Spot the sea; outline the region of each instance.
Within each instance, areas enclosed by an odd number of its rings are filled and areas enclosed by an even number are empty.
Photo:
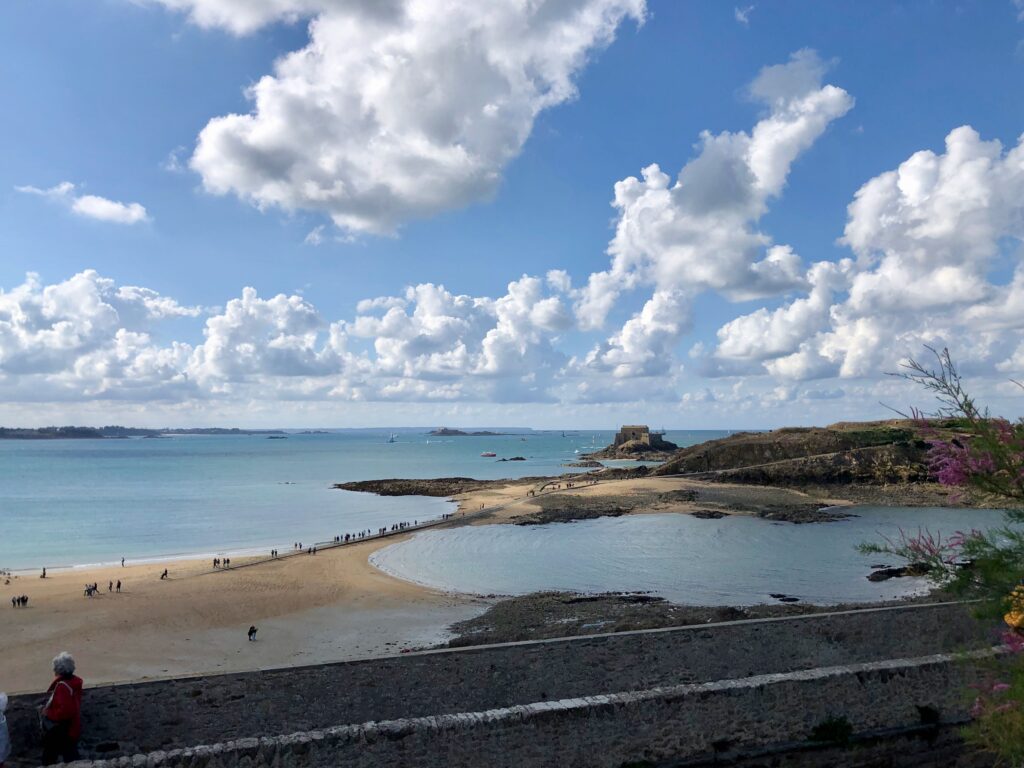
[[[332,489],[333,483],[395,477],[424,478],[455,476],[491,479],[558,474],[572,470],[564,465],[611,442],[614,431],[521,431],[495,436],[434,437],[424,428],[383,428],[304,433],[290,430],[282,440],[265,435],[177,435],[159,438],[0,441],[0,568],[17,570],[85,566],[126,560],[134,562],[182,557],[261,552],[332,539],[333,535],[436,517],[454,508],[448,500],[419,497],[381,497]],[[682,446],[728,435],[727,431],[671,431],[666,438]],[[486,451],[498,454],[493,459],[479,455]],[[519,456],[525,461],[500,461]]]
[[[455,509],[445,498],[385,497],[333,489],[333,483],[394,477],[427,478],[456,476],[489,479],[552,475],[574,470],[566,465],[611,442],[613,431],[530,431],[499,435],[438,437],[419,427],[260,435],[177,435],[159,438],[0,441],[0,568],[18,571],[80,567],[127,561],[131,563],[179,558],[258,553],[327,541],[336,535],[435,518]],[[441,589],[472,594],[511,595],[550,589],[596,592],[625,590],[655,594],[683,604],[747,604],[771,602],[781,595],[820,604],[892,599],[923,591],[927,585],[920,578],[870,582],[866,578],[874,566],[898,564],[885,556],[860,554],[856,545],[923,529],[939,534],[998,525],[1001,513],[990,510],[857,508],[849,520],[800,526],[739,515],[712,520],[669,514],[629,516],[536,526],[479,526],[423,531],[373,554],[370,562],[391,575]],[[728,435],[727,431],[669,431],[667,438],[681,447]],[[626,467],[636,462],[605,462]]]

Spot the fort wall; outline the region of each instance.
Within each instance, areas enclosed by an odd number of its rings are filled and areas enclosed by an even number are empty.
[[[452,765],[539,768],[556,764],[568,768],[620,768],[624,765],[651,765],[688,758],[711,760],[776,742],[805,743],[813,727],[828,717],[843,716],[859,732],[892,728],[893,724],[921,724],[923,711],[957,722],[963,717],[962,692],[969,670],[962,660],[947,654],[752,677],[515,706],[484,711],[343,726],[276,737],[243,739],[199,748],[156,752],[146,756],[91,763],[91,768],[216,768],[223,767],[327,768],[340,765],[362,768],[446,767]],[[926,740],[905,744],[898,760],[889,752],[885,765],[984,765],[982,757],[964,753],[957,742],[938,750]],[[853,747],[830,750],[828,766],[843,768],[866,765],[864,752]],[[943,736],[941,725],[933,724],[931,732]]]
[[[902,697],[884,706],[902,707],[899,722],[917,723],[914,706],[932,701],[921,694],[926,681],[940,697],[958,670],[946,661],[912,662],[904,671],[885,673],[887,659],[915,659],[988,645],[991,640],[962,604],[933,605],[878,609],[431,651],[351,662],[88,688],[85,696],[83,754],[95,757],[151,753],[262,736],[277,738],[275,749],[294,748],[278,734],[331,732],[330,750],[354,740],[365,747],[367,727],[347,724],[391,721],[402,732],[415,720],[414,738],[386,739],[411,745],[447,743],[472,720],[468,743],[517,743],[532,733],[551,749],[561,749],[574,731],[599,722],[629,746],[631,729],[641,727],[635,709],[644,710],[643,739],[654,739],[653,722],[664,714],[676,726],[720,740],[728,722],[713,726],[705,712],[729,712],[736,723],[761,723],[764,708],[777,705],[787,707],[785,733],[796,732],[822,715],[826,695],[808,692],[818,683],[845,697],[862,671],[894,681],[887,695]],[[40,695],[13,697],[8,715],[17,759],[28,759],[37,751],[35,712]],[[327,749],[323,734],[309,741],[309,750]],[[853,712],[869,728],[876,722],[856,705]],[[595,732],[586,743],[599,749],[602,737]],[[791,691],[818,703],[804,707]],[[935,703],[952,712],[952,700]]]

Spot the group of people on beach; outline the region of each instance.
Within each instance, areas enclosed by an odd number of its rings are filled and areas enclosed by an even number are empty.
[[[356,533],[350,533],[335,535],[330,543],[337,544],[346,544],[356,541],[376,536],[381,536],[406,530],[418,526],[418,519],[411,522],[406,521],[395,523],[389,526],[380,527],[374,531],[370,529],[363,529]],[[316,545],[307,546],[297,540],[293,545],[293,553],[303,553],[313,555],[317,553],[318,549]],[[212,564],[214,569],[225,569],[230,568],[230,558],[213,558]],[[277,559],[281,557],[279,549],[271,549],[269,554],[271,559]],[[441,520],[447,520],[454,517],[454,513],[446,513],[441,516]],[[168,572],[164,571],[160,578],[166,580]]]
[[[11,598],[12,607],[25,607],[28,605],[29,599],[25,594],[20,596],[16,596]]]
[[[86,597],[93,597],[99,592],[98,583],[94,583],[90,584],[85,584],[84,593]],[[108,593],[121,592],[122,586],[121,580],[116,580],[116,587],[114,581],[110,580],[108,583]]]

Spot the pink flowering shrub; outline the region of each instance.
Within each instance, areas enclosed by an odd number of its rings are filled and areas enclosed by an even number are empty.
[[[999,765],[1024,767],[1024,419],[1013,422],[979,409],[963,387],[962,379],[947,350],[932,350],[939,367],[933,370],[911,359],[901,376],[925,387],[937,397],[942,407],[929,418],[916,410],[912,413],[929,445],[929,471],[939,483],[960,489],[981,501],[1005,510],[1003,525],[993,530],[958,531],[947,537],[921,529],[912,535],[904,531],[883,545],[864,545],[862,551],[895,554],[923,567],[933,582],[961,595],[981,599],[981,613],[1004,618],[1007,627],[1001,642],[1011,657],[1010,665],[1000,665],[990,678],[975,686],[971,716],[975,719],[966,730],[967,740],[995,754]],[[936,427],[937,419],[954,428],[954,437]]]
[[[1019,658],[1005,670],[1003,679],[993,677],[972,686],[975,697],[969,712],[974,721],[965,730],[965,736],[968,741],[995,755],[998,760],[997,765],[1018,767],[1024,765],[1024,666]],[[1021,640],[1019,633],[1013,631],[1008,641],[1019,653]]]

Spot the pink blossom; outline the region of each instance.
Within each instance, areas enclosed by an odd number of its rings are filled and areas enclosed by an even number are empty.
[[[1024,635],[1016,631],[1009,630],[1002,633],[1001,638],[1002,644],[1010,653],[1021,653],[1024,649]]]

